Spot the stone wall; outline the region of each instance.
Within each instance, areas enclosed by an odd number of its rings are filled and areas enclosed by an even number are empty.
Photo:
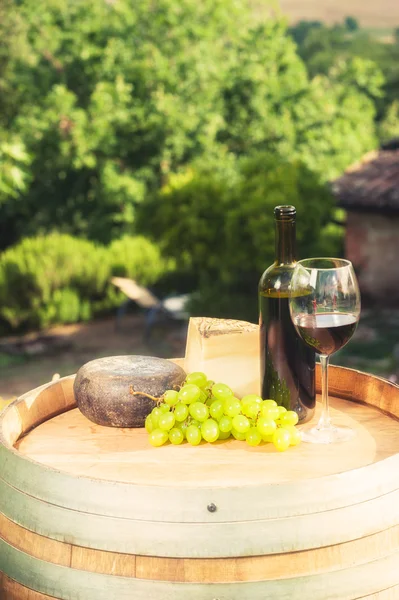
[[[345,246],[346,250],[346,256],[354,265],[359,281],[361,292],[365,299],[376,302],[381,306],[395,306],[399,308],[399,215],[389,215],[385,216],[373,213],[348,211]]]

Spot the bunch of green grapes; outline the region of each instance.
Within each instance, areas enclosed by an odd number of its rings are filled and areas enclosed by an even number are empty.
[[[299,420],[296,412],[287,410],[270,399],[263,400],[260,396],[253,394],[247,395],[240,400],[234,396],[233,392],[226,384],[209,381],[204,373],[195,372],[188,375],[180,391],[167,390],[156,406],[146,418],[145,427],[149,435],[149,441],[154,446],[161,446],[168,442],[178,445],[185,441],[194,446],[198,445],[202,439],[210,443],[232,437],[238,440],[246,441],[250,446],[257,446],[262,442],[272,442],[277,450],[283,451],[300,443],[301,435],[295,426]]]

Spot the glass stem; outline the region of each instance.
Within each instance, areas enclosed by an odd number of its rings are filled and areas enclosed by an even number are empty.
[[[331,423],[329,411],[328,390],[328,373],[329,355],[320,355],[320,359],[322,375],[322,412],[317,427],[319,429],[331,429]]]

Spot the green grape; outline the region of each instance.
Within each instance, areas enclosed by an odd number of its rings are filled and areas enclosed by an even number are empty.
[[[206,441],[211,443],[217,440],[219,436],[219,428],[217,422],[213,419],[208,419],[202,423],[201,428],[201,432],[202,436]]]
[[[174,413],[176,421],[180,422],[184,421],[187,417],[189,413],[189,411],[187,405],[180,403],[179,403],[175,406]]]
[[[226,416],[222,416],[219,421],[219,427],[220,431],[224,433],[231,432],[232,426],[232,420],[231,418]]]
[[[290,425],[295,426],[298,422],[298,414],[294,411],[288,411],[286,412],[281,414],[280,418],[280,422],[282,426],[288,426]]]
[[[267,443],[269,443],[273,442],[274,433],[270,435],[268,435],[262,436],[262,440]]]
[[[267,419],[266,417],[260,417],[257,422],[257,426],[256,424],[257,429],[261,435],[262,436],[268,436],[273,434],[277,427],[275,421],[271,419]]]
[[[190,421],[190,425],[193,425],[200,429],[201,427],[201,422],[197,420],[193,419]]]
[[[281,418],[282,414],[286,413],[287,411],[287,409],[283,406],[278,406],[277,408],[279,412],[279,417],[277,418]]]
[[[231,432],[230,431],[226,432],[219,431],[219,435],[218,439],[221,440],[225,440],[229,438],[231,434]]]
[[[216,401],[216,398],[212,396],[208,397],[206,401],[206,404],[209,408],[212,404],[212,403]]]
[[[242,406],[243,405],[244,406],[248,404],[255,402],[258,404],[262,404],[262,398],[259,396],[255,394],[249,394],[245,396],[241,399]]]
[[[190,404],[196,401],[200,398],[201,391],[199,387],[193,384],[187,384],[182,387],[178,394],[178,398],[180,403],[186,404]]]
[[[241,404],[239,400],[233,397],[231,397],[224,401],[224,411],[225,415],[231,417],[231,418],[237,415],[241,412]]]
[[[175,424],[175,428],[178,429],[182,432],[184,439],[186,436],[186,431],[189,425],[188,424],[185,420],[184,422],[178,422]]]
[[[262,401],[262,406],[269,406],[276,407],[277,405],[276,401],[272,399],[267,399]]]
[[[210,413],[213,418],[217,420],[219,420],[223,415],[224,409],[224,405],[223,401],[219,400],[214,400],[210,407]]]
[[[169,432],[169,440],[172,444],[177,445],[181,444],[183,441],[185,436],[184,435],[180,428],[172,428]]]
[[[275,420],[279,418],[280,413],[277,406],[262,406],[261,409],[261,413],[260,411],[261,416],[271,420]]]
[[[148,433],[150,433],[153,431],[154,427],[151,415],[150,413],[146,418],[145,421],[145,428]]]
[[[212,388],[215,383],[214,381],[210,380],[208,380],[206,384],[206,386],[204,386],[205,392],[206,390],[208,394],[212,394]]]
[[[186,438],[189,443],[194,446],[198,445],[201,441],[202,438],[200,429],[194,425],[190,424],[187,428],[186,433]]]
[[[207,382],[207,377],[204,373],[200,372],[193,372],[189,374],[188,374],[185,381],[186,384],[194,384],[199,387],[202,388],[206,386]]]
[[[159,405],[159,409],[160,409],[162,413],[166,413],[170,411],[170,406],[164,403],[162,403]]]
[[[174,390],[167,390],[164,395],[164,402],[169,406],[175,406],[178,402],[178,392]]]
[[[302,439],[301,432],[293,425],[286,425],[282,428],[286,430],[290,433],[290,444],[291,446],[295,446],[301,443]]]
[[[243,415],[237,414],[239,415],[234,416],[232,420],[232,425],[235,430],[240,433],[246,433],[250,428],[250,423],[247,417]]]
[[[200,395],[199,400],[201,403],[205,403],[207,401],[208,397],[208,396],[201,388],[201,392]]]
[[[244,441],[246,438],[246,433],[242,433],[238,432],[234,429],[233,430],[232,428],[231,433],[236,440]]]
[[[287,450],[290,445],[291,439],[291,434],[287,429],[283,428],[278,428],[275,432],[273,436],[273,443],[275,447],[278,451],[283,451]]]
[[[251,402],[246,404],[242,407],[242,412],[246,417],[251,418],[256,418],[257,416],[260,411],[260,404],[254,401]]]
[[[149,436],[149,441],[151,445],[157,447],[161,446],[167,442],[168,440],[168,435],[167,431],[162,430],[158,428],[152,431]]]
[[[162,430],[168,431],[174,427],[175,423],[175,418],[174,414],[169,412],[170,413],[165,413],[160,416],[159,421],[159,428]]]
[[[246,438],[245,438],[247,443],[252,446],[258,446],[262,440],[261,436],[259,432],[256,427],[253,427],[248,430],[246,434]]]
[[[151,415],[152,420],[153,424],[153,428],[155,429],[158,428],[159,420],[160,416],[162,415],[162,411],[157,407],[156,407],[152,410]]]
[[[198,421],[201,422],[205,421],[209,416],[209,410],[207,406],[201,402],[195,402],[189,406],[189,412],[192,417]]]
[[[214,397],[220,400],[224,400],[229,397],[233,396],[233,393],[229,386],[226,385],[222,383],[217,383],[212,386],[212,393]]]

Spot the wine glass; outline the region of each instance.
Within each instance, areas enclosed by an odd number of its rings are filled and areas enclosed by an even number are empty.
[[[289,300],[291,319],[300,338],[320,355],[322,374],[322,411],[320,419],[316,426],[302,430],[303,440],[308,442],[325,444],[344,441],[353,437],[354,431],[347,427],[338,427],[331,424],[328,399],[328,369],[329,357],[345,345],[355,332],[360,314],[360,294],[357,280],[351,261],[334,258],[314,258],[297,261],[291,282],[291,291]]]

